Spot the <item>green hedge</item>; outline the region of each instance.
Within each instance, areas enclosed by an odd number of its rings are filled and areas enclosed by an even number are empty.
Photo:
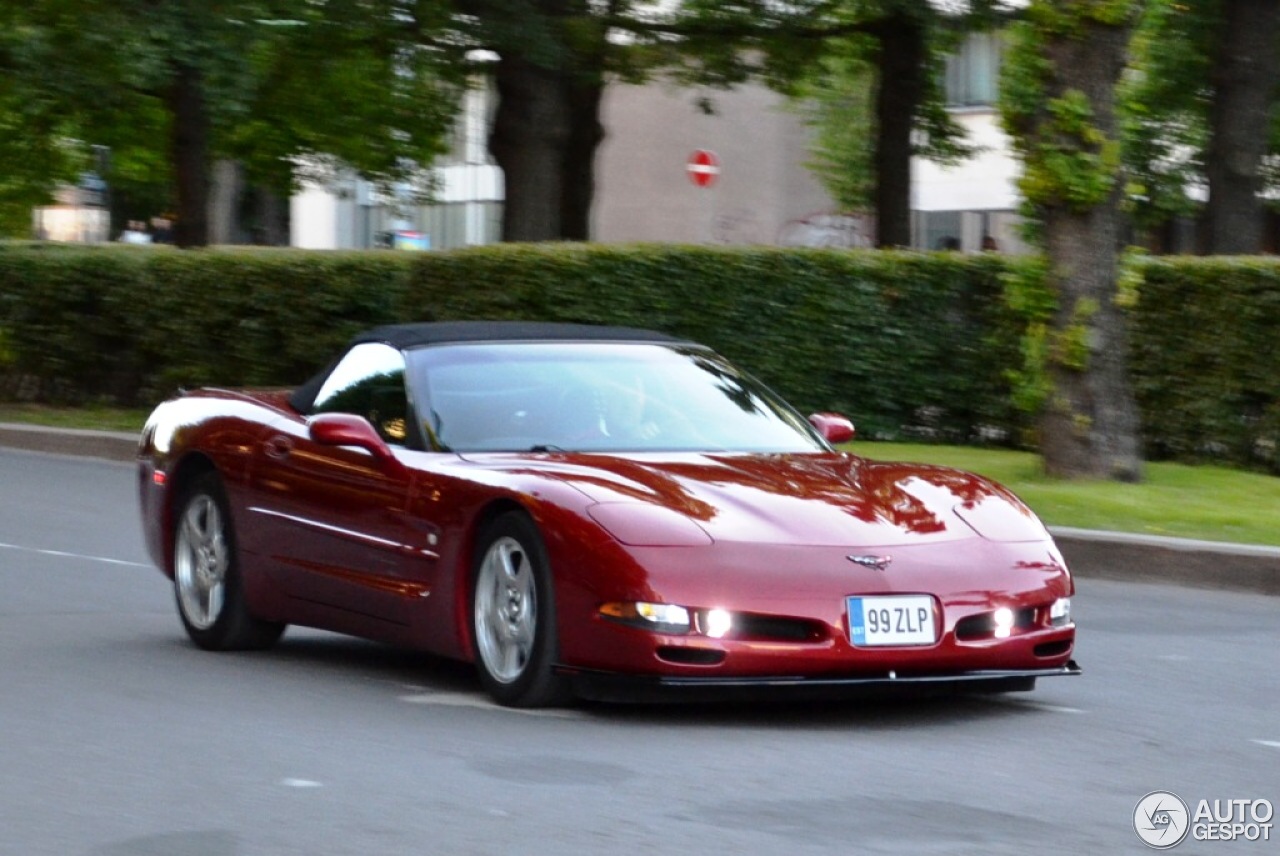
[[[396,319],[413,260],[398,253],[322,253],[244,249],[183,252],[163,247],[109,247],[75,248],[52,246],[27,249],[0,249],[0,395],[64,403],[152,404],[184,385],[291,385],[321,367],[356,330]]]
[[[1038,262],[1004,256],[893,252],[556,244],[495,246],[443,253],[234,250],[177,251],[170,248],[0,246],[0,397],[150,405],[183,384],[290,386],[308,377],[358,329],[392,321],[500,318],[622,324],[660,329],[707,343],[750,369],[805,411],[831,408],[853,417],[863,436],[1016,443],[1028,441],[1030,420],[1012,401],[1025,401],[1024,333],[1037,301]],[[1280,321],[1280,264],[1268,260],[1140,259],[1127,274],[1140,285],[1131,316],[1131,363],[1150,457],[1225,461],[1280,470],[1280,350],[1272,346]]]
[[[805,412],[830,408],[854,417],[863,436],[932,438],[966,442],[985,437],[1006,439],[1019,433],[1024,418],[1012,407],[1004,370],[1017,355],[1017,337],[993,335],[1013,320],[1000,299],[1003,264],[994,258],[936,254],[655,246],[536,245],[519,247],[488,247],[425,257],[414,267],[411,293],[422,314],[435,318],[526,318],[658,328],[708,344],[755,373]]]
[[[1132,312],[1130,351],[1132,376],[1143,416],[1143,434],[1148,458],[1193,461],[1226,461],[1280,473],[1280,305],[1280,261],[1272,258],[1162,258],[1143,259],[1136,267],[1141,278],[1140,298]]]

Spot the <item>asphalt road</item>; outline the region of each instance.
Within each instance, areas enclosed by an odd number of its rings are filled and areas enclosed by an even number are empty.
[[[123,464],[0,450],[0,854],[19,856],[256,856],[260,854],[581,854],[617,852],[732,854],[1144,853],[1132,826],[1135,803],[1151,790],[1171,790],[1186,800],[1280,799],[1280,600],[1252,595],[1095,580],[1080,581],[1076,607],[1083,678],[1044,680],[1033,694],[893,704],[593,707],[528,713],[495,708],[485,701],[468,669],[403,651],[317,632],[292,630],[271,653],[217,655],[198,652],[182,636],[166,579],[146,564],[137,523],[132,468]],[[1280,853],[1279,828],[1269,843],[1185,841],[1175,853]]]

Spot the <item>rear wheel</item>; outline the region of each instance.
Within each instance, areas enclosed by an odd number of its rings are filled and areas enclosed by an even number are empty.
[[[252,616],[245,602],[234,535],[224,489],[216,473],[207,473],[197,478],[184,490],[178,503],[174,544],[174,584],[178,611],[186,632],[197,645],[208,650],[266,649],[278,640],[284,629],[284,624],[262,621]]]
[[[569,697],[565,680],[551,671],[557,655],[556,612],[549,563],[540,534],[532,520],[520,512],[509,512],[495,519],[482,533],[477,548],[472,583],[472,628],[479,676],[487,692],[502,705],[525,707],[545,706],[565,702]]]

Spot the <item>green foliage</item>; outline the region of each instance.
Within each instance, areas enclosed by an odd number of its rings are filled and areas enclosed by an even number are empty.
[[[1127,199],[1137,225],[1150,227],[1192,212],[1196,206],[1188,191],[1191,186],[1204,181],[1203,153],[1208,142],[1212,40],[1220,27],[1220,5],[1218,0],[1149,0],[1131,44],[1130,72],[1122,80],[1117,93],[1125,165],[1128,175]],[[1280,144],[1280,132],[1272,137]]]
[[[262,251],[179,251],[127,247],[50,253],[26,249],[0,250],[0,283],[13,304],[0,304],[0,327],[14,326],[17,363],[12,374],[36,380],[42,397],[71,400],[98,397],[111,390],[88,374],[114,362],[101,360],[101,353],[126,353],[144,370],[130,399],[153,400],[178,385],[288,385],[298,383],[324,364],[356,330],[388,321],[504,318],[613,323],[662,329],[706,342],[749,367],[803,409],[841,409],[857,419],[863,436],[977,439],[979,434],[1010,437],[1020,432],[1001,369],[1015,359],[1016,337],[995,334],[1009,318],[998,298],[1004,261],[996,256],[648,246],[511,245],[441,253]],[[74,347],[90,308],[102,318],[95,330],[125,330],[128,345],[91,338],[85,348]]]
[[[512,245],[439,253],[175,250],[131,247],[73,248],[0,244],[0,397],[72,402],[154,403],[178,385],[294,386],[326,363],[356,331],[385,322],[478,318],[621,324],[659,329],[707,343],[751,370],[805,411],[841,410],[858,422],[861,437],[1021,443],[1034,414],[1049,401],[1046,361],[1084,359],[1084,339],[1051,332],[1059,299],[1047,284],[1043,259],[964,254],[658,246]],[[1273,344],[1280,325],[1280,263],[1270,259],[1136,258],[1123,271],[1131,345],[1129,364],[1142,411],[1148,457],[1224,461],[1280,472],[1280,353]],[[1083,330],[1098,305],[1078,302],[1067,330]]]
[[[1046,371],[1050,350],[1050,325],[1058,306],[1057,295],[1048,286],[1048,266],[1045,260],[1037,258],[1011,265],[1001,278],[1004,304],[1017,320],[1013,327],[1020,339],[1019,361],[1004,368],[1005,377],[1011,385],[1013,405],[1030,416],[1042,411],[1053,390]]]
[[[1036,209],[1062,207],[1079,214],[1106,203],[1120,178],[1121,152],[1119,141],[1098,123],[1093,104],[1084,92],[1064,86],[1044,47],[1049,39],[1080,40],[1086,38],[1086,25],[1094,23],[1123,30],[1132,19],[1138,5],[1132,0],[1103,0],[1058,4],[1038,0],[1029,7],[1027,20],[1015,27],[1002,78],[1000,103],[1003,124],[1024,161],[1024,173],[1018,184],[1026,201]]]
[[[842,211],[864,211],[872,209],[875,184],[873,157],[874,121],[873,114],[874,68],[868,56],[871,48],[866,38],[846,39],[846,47],[823,58],[791,91],[793,107],[816,133],[811,148],[812,156],[807,165],[821,180]]]
[[[105,400],[127,405],[157,401],[179,385],[220,384],[227,385],[280,384],[299,381],[326,361],[354,331],[395,318],[392,305],[407,276],[410,260],[396,253],[307,253],[258,250],[183,252],[160,247],[111,246],[94,248],[40,247],[0,249],[0,325],[8,331],[13,358],[7,385],[0,381],[0,389],[43,401],[80,403]]]
[[[1144,258],[1135,262],[1142,275],[1141,298],[1132,313],[1131,363],[1135,392],[1144,412],[1146,444],[1150,457],[1192,461],[1229,460],[1280,472],[1280,350],[1275,347],[1276,330],[1280,329],[1280,265],[1270,258],[1162,258]]]
[[[1019,418],[1010,405],[1000,369],[1011,357],[1012,339],[989,336],[1004,314],[998,299],[1001,264],[997,259],[936,254],[647,246],[601,247],[573,246],[482,249],[432,256],[414,269],[419,304],[435,307],[435,317],[527,318],[654,327],[707,343],[749,368],[803,410],[834,409],[850,413],[865,436],[956,436],[974,440],[988,427],[1009,438]],[[458,282],[501,282],[501,289],[456,288]]]
[[[1224,0],[1148,0],[1133,42],[1130,70],[1119,90],[1125,163],[1131,177],[1127,195],[1137,224],[1148,227],[1163,223],[1175,216],[1188,216],[1199,207],[1190,190],[1206,184],[1205,154],[1211,134],[1211,109],[1222,72],[1214,67],[1214,56],[1224,35]],[[1270,158],[1261,165],[1263,186],[1273,192],[1280,184],[1280,87],[1273,94],[1268,149]]]
[[[134,285],[139,281],[142,259],[136,255],[109,251],[64,251],[37,247],[32,249],[0,249],[0,328],[4,329],[9,377],[22,379],[28,387],[34,380],[38,394],[54,400],[129,399],[141,378],[138,318],[131,310]]]
[[[877,136],[874,101],[878,75],[875,38],[863,33],[827,39],[822,53],[811,60],[811,65],[794,71],[795,76],[776,75],[774,85],[790,96],[793,107],[815,131],[811,161],[807,164],[820,179],[843,211],[863,211],[872,209],[876,180],[873,159]],[[942,80],[945,67],[945,52],[959,43],[955,33],[944,30],[931,19],[924,95],[916,116],[917,141],[914,153],[939,163],[953,165],[971,156],[975,149],[965,142],[965,132],[946,108]]]
[[[180,74],[199,80],[201,124],[207,124],[211,156],[242,159],[252,179],[282,194],[292,188],[297,161],[319,154],[338,158],[373,178],[401,180],[409,176],[408,161],[429,162],[440,150],[457,102],[457,88],[445,83],[447,62],[439,52],[404,50],[399,0],[223,0],[155,3],[145,0],[0,0],[0,62],[7,66],[0,82],[0,202],[27,206],[88,165],[88,143],[110,148],[108,179],[114,193],[147,200],[166,195],[174,176],[172,91]]]

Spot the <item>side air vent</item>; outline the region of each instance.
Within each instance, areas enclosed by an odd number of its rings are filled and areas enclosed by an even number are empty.
[[[724,661],[726,655],[723,651],[681,646],[659,646],[656,651],[658,657],[663,660],[675,664],[701,666],[711,666],[718,665]]]

